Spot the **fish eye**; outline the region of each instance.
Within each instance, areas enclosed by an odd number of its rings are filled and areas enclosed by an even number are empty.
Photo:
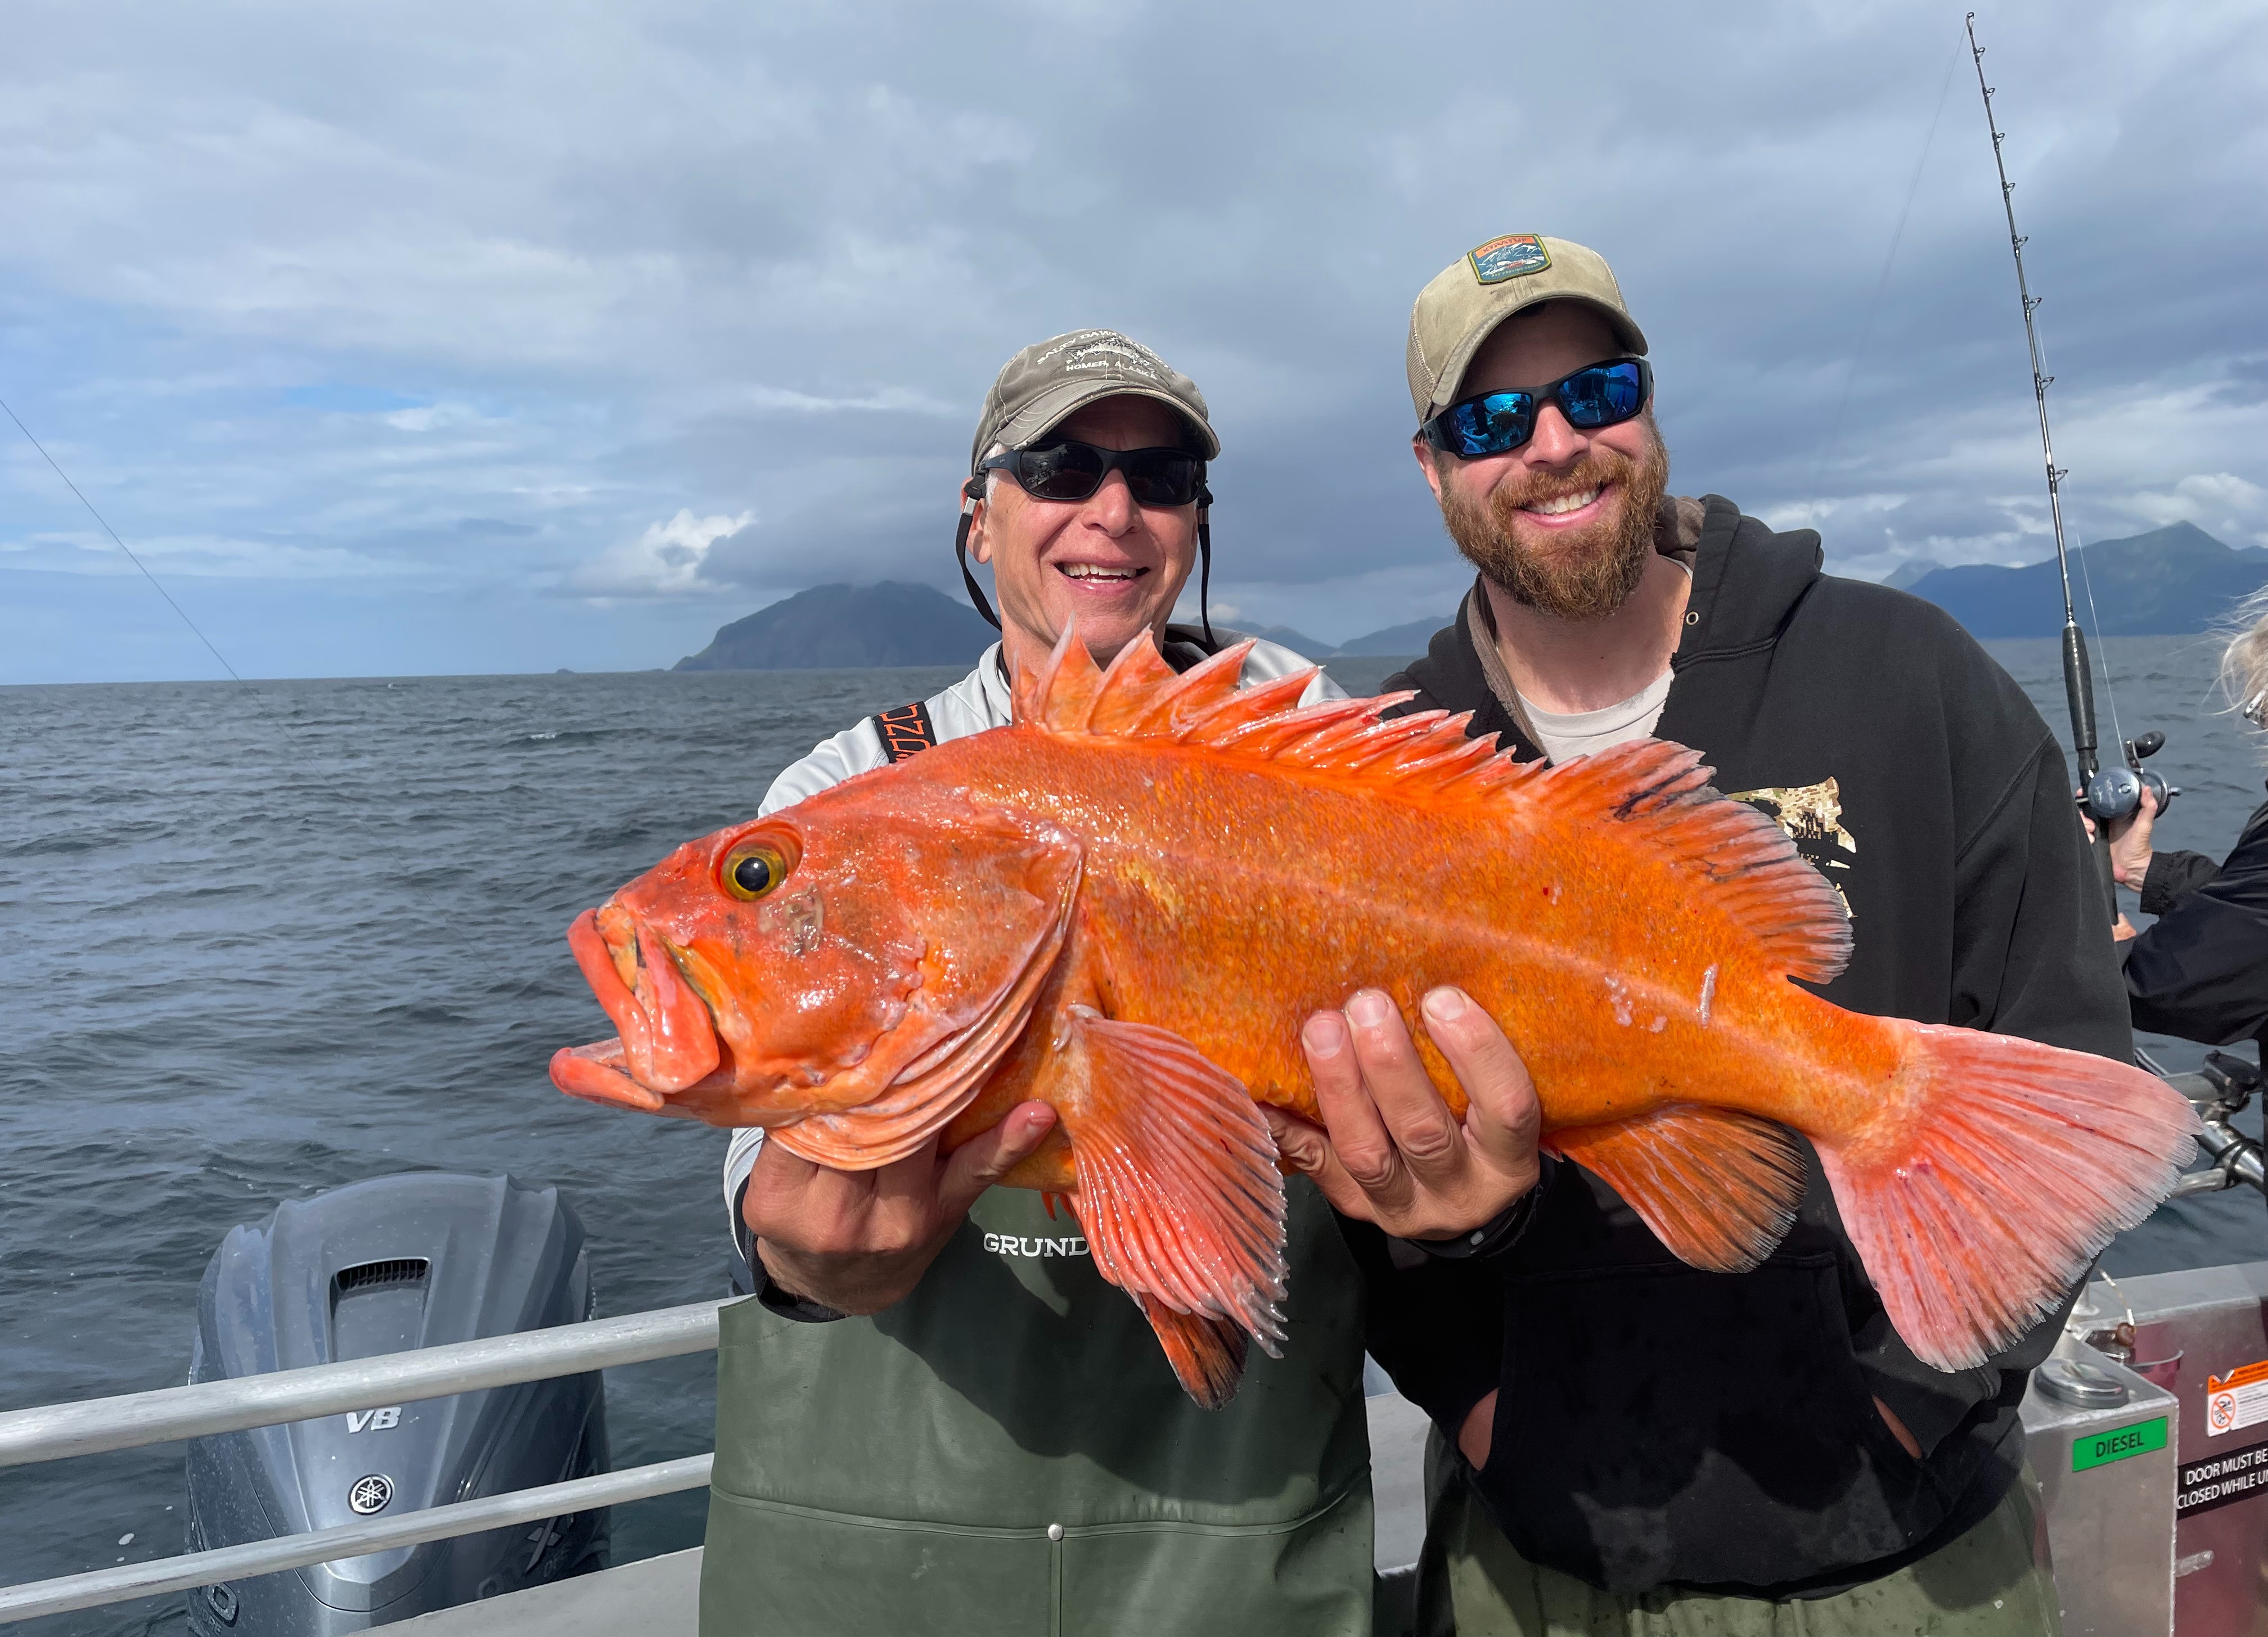
[[[762,897],[778,886],[792,869],[792,860],[776,845],[760,842],[737,846],[726,855],[719,869],[719,878],[725,891],[737,899],[748,901]]]

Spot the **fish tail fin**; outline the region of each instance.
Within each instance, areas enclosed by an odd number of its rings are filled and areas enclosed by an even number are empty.
[[[1179,1312],[1156,1298],[1138,1295],[1134,1298],[1152,1326],[1167,1358],[1187,1394],[1204,1409],[1222,1408],[1235,1393],[1247,1362],[1248,1345],[1245,1332],[1234,1324],[1211,1317]]]
[[[1961,1028],[1904,1024],[1908,1117],[1896,1121],[1894,1139],[1870,1129],[1842,1142],[1814,1137],[1844,1222],[1899,1334],[1922,1362],[1948,1371],[1975,1367],[2010,1345],[2060,1303],[2113,1236],[2143,1220],[2168,1193],[2189,1156],[2198,1120],[2187,1101],[2153,1075],[2110,1059]]]
[[[1224,1403],[1241,1367],[1241,1349],[1227,1354],[1202,1339],[1210,1320],[1240,1326],[1272,1355],[1280,1356],[1285,1281],[1285,1195],[1272,1135],[1243,1086],[1180,1036],[1157,1027],[1107,1018],[1086,1006],[1071,1006],[1060,1018],[1064,1047],[1055,1061],[1060,1081],[1049,1090],[1071,1146],[1077,1188],[1072,1200],[1100,1274],[1142,1303],[1191,1396],[1202,1403]],[[1201,1322],[1194,1325],[1160,1323],[1160,1309]]]

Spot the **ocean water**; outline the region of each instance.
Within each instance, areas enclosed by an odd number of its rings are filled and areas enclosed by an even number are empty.
[[[418,1169],[504,1172],[563,1188],[589,1226],[601,1312],[622,1314],[722,1294],[730,1254],[718,1179],[721,1133],[589,1107],[556,1094],[544,1073],[552,1050],[610,1032],[565,951],[568,921],[685,839],[747,814],[777,768],[858,716],[937,689],[952,671],[526,677],[0,688],[0,976],[11,1046],[0,1062],[0,1409],[168,1385],[186,1376],[198,1275],[226,1230],[291,1199],[364,1177]],[[13,1582],[166,1555],[181,1549],[180,1447],[168,1446],[0,1472],[0,1579]],[[2251,745],[2208,695],[2212,653],[2198,642],[2125,639],[2107,645],[2124,723],[2168,731],[2159,764],[2185,791],[2162,830],[2166,845],[2224,851],[2261,795]],[[624,1466],[707,1450],[713,1411],[710,1359],[701,1355],[610,1373],[608,1414],[615,1462]],[[2120,1273],[2268,1256],[2268,1223],[2257,1197],[2228,1196],[2173,1206],[2114,1247],[2107,1264]],[[618,1561],[696,1542],[703,1502],[696,1494],[616,1509]],[[179,1597],[44,1621],[25,1630],[102,1633],[182,1629]],[[2062,693],[2051,642],[1993,645],[2059,726]],[[1351,690],[1370,692],[1397,661],[1333,662]],[[2178,1067],[2194,1064],[2202,1048],[2165,1046]]]

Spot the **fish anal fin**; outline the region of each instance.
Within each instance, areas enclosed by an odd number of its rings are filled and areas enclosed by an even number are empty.
[[[1740,921],[1758,941],[1757,958],[1771,971],[1818,984],[1832,980],[1847,965],[1852,945],[1850,921],[1841,898],[1773,820],[1746,804],[1724,798],[1708,784],[1712,774],[1697,752],[1662,739],[1637,740],[1553,767],[1541,776],[1536,796],[1572,817],[1639,826],[1647,849],[1708,882],[1714,903]]]
[[[1603,1178],[1679,1259],[1697,1267],[1725,1273],[1748,1272],[1764,1260],[1790,1229],[1804,1189],[1805,1167],[1793,1135],[1773,1122],[1734,1111],[1682,1104],[1611,1124],[1557,1129],[1544,1135],[1543,1145]]]
[[[1152,1326],[1167,1358],[1186,1393],[1203,1408],[1212,1410],[1222,1408],[1235,1393],[1248,1356],[1245,1332],[1236,1325],[1219,1318],[1179,1312],[1154,1298],[1137,1295],[1134,1299]]]
[[[1078,1186],[1073,1200],[1099,1273],[1130,1294],[1183,1314],[1233,1322],[1275,1355],[1285,1335],[1278,1307],[1285,1288],[1285,1194],[1272,1135],[1245,1088],[1180,1036],[1149,1025],[1106,1018],[1089,1007],[1073,1004],[1057,1015],[1058,1044],[1043,1094],[1057,1107],[1071,1145]]]

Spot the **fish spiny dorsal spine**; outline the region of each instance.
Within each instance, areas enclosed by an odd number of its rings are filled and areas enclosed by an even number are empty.
[[[1069,629],[1044,664],[1014,690],[1015,720],[1057,734],[1138,740],[1166,740],[1222,752],[1238,760],[1352,774],[1416,791],[1444,791],[1462,782],[1470,794],[1525,782],[1543,770],[1499,755],[1488,740],[1466,738],[1469,715],[1430,712],[1390,718],[1380,715],[1413,696],[1407,693],[1300,706],[1298,701],[1317,672],[1312,668],[1248,688],[1237,686],[1251,640],[1222,650],[1184,674],[1174,674],[1146,636],[1129,645],[1103,670]]]

